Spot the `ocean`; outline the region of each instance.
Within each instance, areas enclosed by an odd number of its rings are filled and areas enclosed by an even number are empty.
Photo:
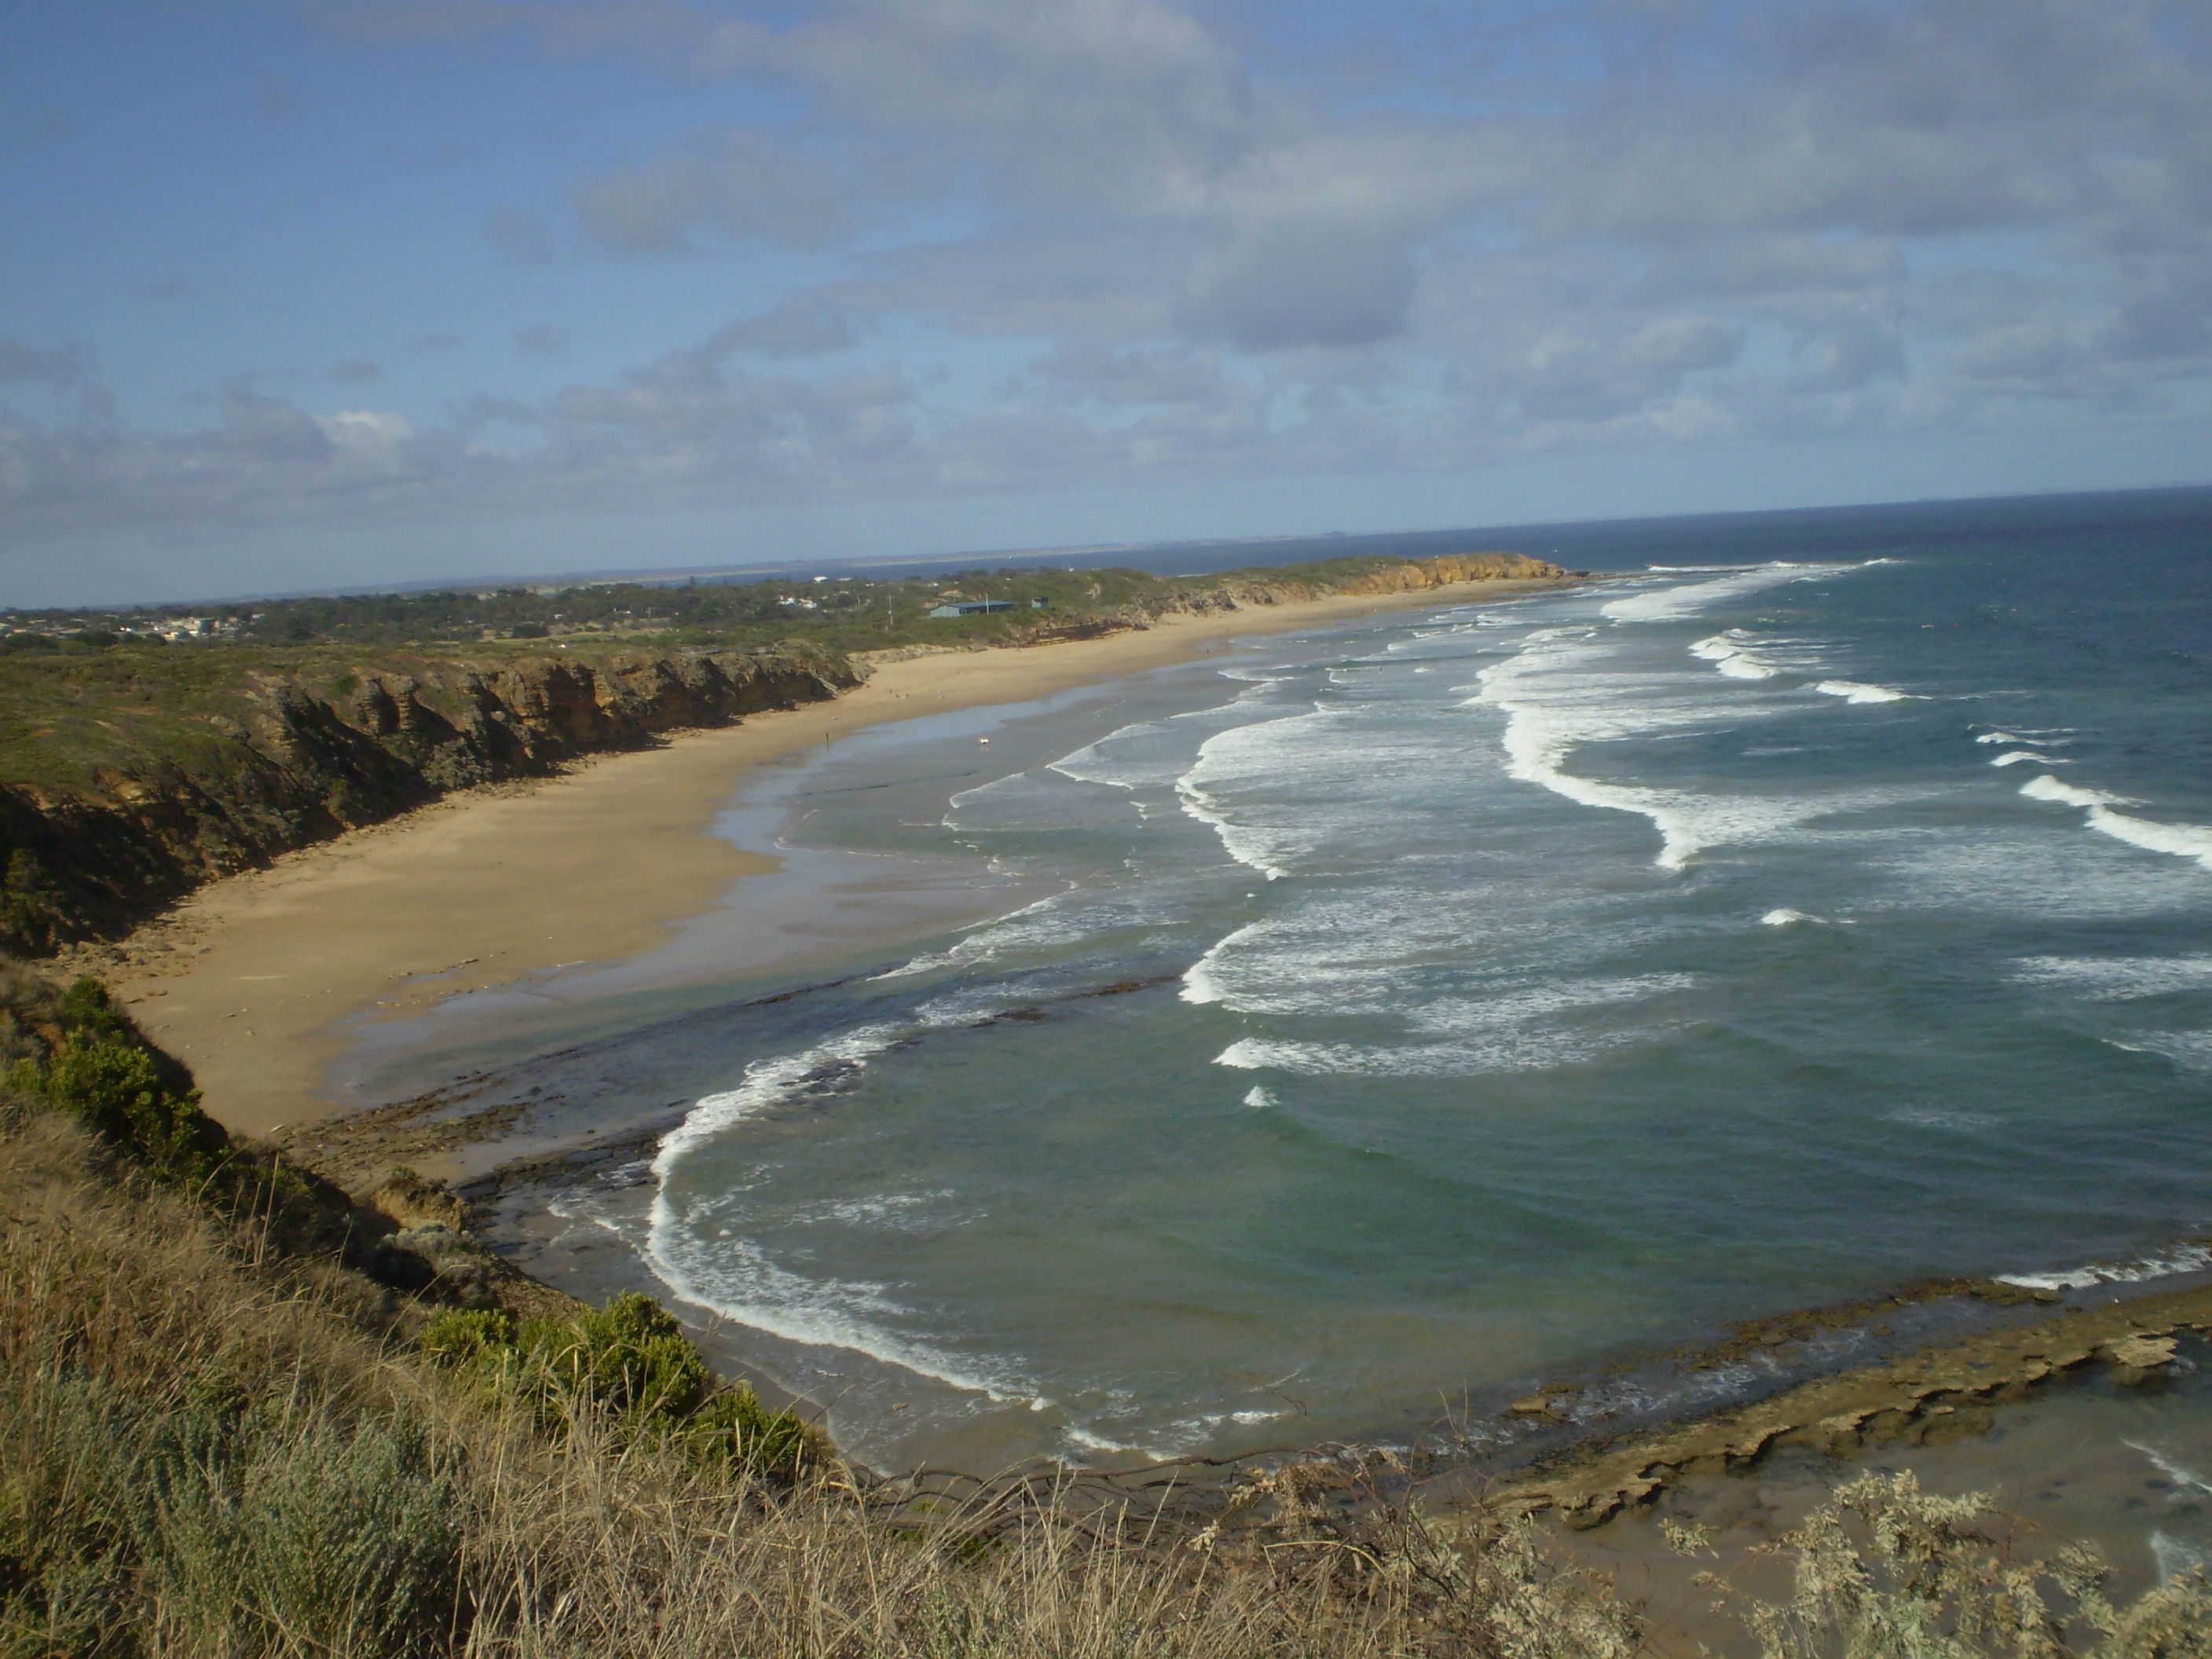
[[[1218,1455],[1341,1437],[1412,1438],[1551,1379],[1711,1337],[1730,1323],[1956,1273],[2063,1285],[2203,1269],[2212,1204],[2212,498],[2202,493],[1899,508],[1561,532],[1535,551],[1597,571],[1590,583],[1514,601],[1464,601],[1255,639],[1209,659],[1040,702],[881,726],[763,772],[732,820],[843,894],[953,890],[969,910],[957,927],[912,919],[895,944],[849,929],[784,960],[717,973],[712,927],[681,945],[682,972],[595,968],[532,999],[445,1010],[438,1063],[493,1066],[546,1148],[654,1138],[502,1200],[502,1241],[536,1271],[589,1288],[634,1282],[671,1300],[720,1355],[819,1406],[841,1446],[879,1468]]]

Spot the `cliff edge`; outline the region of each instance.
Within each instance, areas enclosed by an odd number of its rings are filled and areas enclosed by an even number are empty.
[[[480,647],[353,647],[331,641],[290,648],[216,643],[167,649],[61,647],[0,662],[0,951],[42,957],[80,940],[115,937],[207,882],[425,804],[454,789],[547,775],[580,757],[836,696],[865,678],[870,661],[934,649],[1029,646],[1153,626],[1166,619],[1350,596],[1426,592],[1470,581],[1558,580],[1570,574],[1545,561],[1510,553],[1473,553],[1413,560],[1371,556],[1199,577],[1160,577],[1137,571],[1035,572],[1055,593],[949,623],[909,612],[903,633],[884,617],[884,650],[860,651],[852,639],[734,640],[617,652],[590,649],[584,636],[550,648],[494,641]],[[836,592],[842,608],[790,616],[866,613],[871,585],[848,583]]]
[[[61,659],[45,691],[63,712],[26,736],[46,740],[40,775],[0,784],[0,949],[41,955],[76,939],[112,935],[209,881],[424,804],[453,789],[550,774],[586,753],[639,744],[668,730],[720,725],[754,713],[828,698],[860,681],[852,665],[835,653],[696,651],[658,654],[464,659],[409,655],[365,667],[303,666],[283,672],[248,665],[227,684],[206,690],[97,681],[83,665]]]

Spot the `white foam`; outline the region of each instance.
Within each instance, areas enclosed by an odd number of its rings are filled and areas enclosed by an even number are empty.
[[[2099,790],[2068,785],[2048,775],[2031,781],[2018,792],[2024,796],[2063,805],[2087,808],[2135,804],[2125,798],[2112,795]]]
[[[1409,907],[1400,892],[1368,890],[1347,903],[1319,895],[1304,899],[1290,915],[1245,925],[1216,942],[1186,975],[1182,1000],[1195,1003],[1218,1003],[1234,1012],[1299,1015],[1324,1010],[1395,1017],[1414,994],[1402,975],[1425,961],[1465,953],[1466,935],[1452,919]]]
[[[1996,1126],[2001,1120],[1991,1115],[1937,1108],[1902,1108],[1886,1115],[1893,1121],[1919,1127],[1959,1131],[1976,1131]]]
[[[1085,746],[1048,763],[1047,769],[1076,781],[1127,790],[1146,783],[1163,784],[1171,781],[1175,769],[1162,762],[1133,761],[1109,751],[1137,738],[1164,734],[1167,728],[1160,722],[1142,722],[1123,727]]]
[[[2008,927],[2027,918],[2109,923],[2170,921],[2173,908],[2194,906],[2204,898],[2203,875],[2195,864],[2130,857],[2114,848],[2110,856],[2092,856],[2074,835],[2023,818],[2013,824],[1992,823],[1969,837],[1929,830],[1869,840],[1863,847],[1865,866],[1881,880],[1853,904],[1859,915],[1916,915],[1936,905],[2001,920]]]
[[[653,1175],[665,1184],[670,1172],[684,1157],[743,1120],[783,1102],[806,1087],[848,1069],[863,1066],[912,1031],[910,1027],[885,1024],[861,1027],[796,1054],[750,1063],[738,1087],[699,1097],[678,1127],[665,1136],[651,1167]]]
[[[1690,989],[1701,983],[1697,975],[1675,972],[1612,977],[1560,978],[1514,988],[1484,987],[1466,997],[1432,1001],[1406,1011],[1406,1024],[1415,1030],[1461,1036],[1528,1036],[1525,1030],[1531,1022],[1594,1008],[1615,1008],[1670,992]],[[1637,1034],[1624,1029],[1614,1031],[1606,1041],[1624,1041]]]
[[[2082,1289],[2106,1283],[2132,1283],[2199,1271],[2212,1266],[2212,1248],[2191,1243],[2119,1263],[2097,1262],[2067,1270],[2042,1273],[1996,1275],[2000,1282],[2035,1289]]]
[[[1760,660],[1741,645],[1726,635],[1710,636],[1694,642],[1687,648],[1692,655],[1713,663],[1719,672],[1731,678],[1761,679],[1778,678],[1784,671]]]
[[[1803,924],[1826,925],[1825,919],[1785,907],[1771,909],[1759,918],[1762,925],[1778,927]]]
[[[1254,1085],[1243,1098],[1243,1104],[1251,1109],[1267,1109],[1275,1107],[1279,1103],[1276,1097],[1264,1085]]]
[[[1057,781],[1046,772],[1015,772],[951,795],[939,822],[942,828],[957,832],[972,833],[1018,830],[1046,830],[1083,827],[1097,820],[1094,798]]]
[[[2101,806],[2089,810],[2090,826],[2126,843],[2156,853],[2191,859],[2209,871],[2212,871],[2212,827],[2158,823],[2130,817]]]
[[[1286,1018],[1360,1016],[1431,1033],[1491,1035],[1505,1027],[1581,1008],[1622,1002],[1698,982],[1690,975],[1598,976],[1576,973],[1586,940],[1562,929],[1557,911],[1537,915],[1531,906],[1558,893],[1547,880],[1531,878],[1524,889],[1492,879],[1473,891],[1438,887],[1424,859],[1383,884],[1370,879],[1348,890],[1322,885],[1283,902],[1280,914],[1238,927],[1212,945],[1186,975],[1184,998],[1237,1012]],[[1644,930],[1622,922],[1606,936],[1610,949]],[[1464,880],[1461,860],[1445,857],[1445,884]]]
[[[1474,703],[1498,707],[1509,715],[1503,739],[1509,774],[1582,805],[1644,816],[1657,829],[1662,843],[1656,861],[1662,868],[1681,869],[1697,853],[1711,845],[1763,839],[1838,802],[1814,803],[1760,796],[1698,796],[1684,792],[1604,782],[1567,771],[1565,763],[1573,750],[1587,744],[1745,717],[1742,707],[1669,698],[1662,678],[1613,671],[1612,652],[1602,634],[1591,629],[1559,628],[1533,632],[1515,655],[1481,672]]]
[[[1208,1004],[1223,1000],[1224,988],[1215,971],[1224,953],[1260,932],[1261,924],[1255,923],[1238,928],[1218,941],[1184,975],[1178,995],[1182,1001],[1195,1004]]]
[[[1978,735],[1973,740],[1978,744],[2021,744],[2027,739],[2006,732],[1995,731]]]
[[[1148,1449],[1156,1455],[1166,1458],[1207,1443],[1218,1431],[1226,1426],[1251,1427],[1282,1419],[1291,1414],[1286,1407],[1264,1410],[1245,1410],[1205,1413],[1163,1425],[1158,1437]]]
[[[2122,1443],[2141,1453],[2169,1480],[2178,1486],[2191,1488],[2212,1495],[2212,1480],[2195,1469],[2180,1462],[2161,1449],[2142,1442],[2129,1439]]]
[[[2133,1044],[2106,1039],[2114,1045],[2134,1052],[2156,1054],[2183,1068],[2193,1071],[2212,1070],[2212,1032],[2137,1031]]]
[[[1514,1032],[1485,1043],[1449,1042],[1389,1047],[1251,1037],[1230,1044],[1212,1063],[1246,1071],[1272,1070],[1303,1076],[1434,1077],[1475,1076],[1504,1072],[1537,1071],[1579,1061],[1642,1036],[1642,1032],[1617,1030],[1601,1036],[1571,1037],[1559,1034]]]
[[[1212,829],[1230,856],[1273,881],[1291,874],[1291,860],[1313,851],[1318,836],[1312,823],[1260,823],[1260,809],[1240,807],[1229,798],[1234,792],[1268,791],[1301,769],[1297,763],[1306,758],[1338,717],[1316,708],[1304,713],[1249,723],[1214,734],[1202,744],[1193,763],[1174,783],[1179,803],[1186,815]]]
[[[1995,757],[1988,763],[1993,767],[2002,768],[2021,763],[2067,764],[2072,763],[2063,758],[2048,757],[2027,750],[2013,750]]]
[[[2147,1537],[2160,1588],[2165,1589],[2184,1575],[2201,1572],[2212,1560],[2203,1547],[2154,1528]]]
[[[2165,823],[2136,817],[2113,810],[2116,806],[2136,805],[2133,801],[2098,790],[2069,786],[2045,774],[2025,785],[2019,793],[2030,798],[2085,809],[2088,827],[2113,838],[2146,850],[2193,860],[2208,871],[2212,871],[2212,827],[2185,823]]]
[[[804,1277],[777,1266],[750,1239],[679,1240],[656,1219],[649,1263],[676,1297],[720,1317],[798,1344],[843,1349],[1001,1403],[1039,1404],[1042,1398],[1034,1385],[1014,1372],[965,1361],[896,1334],[882,1320],[909,1311],[886,1298],[880,1285]]]
[[[1222,810],[1222,804],[1212,794],[1184,781],[1176,785],[1179,802],[1185,814],[1212,829],[1230,857],[1262,874],[1270,882],[1291,874],[1289,869],[1273,860],[1274,841],[1266,834],[1240,826]]]
[[[1065,908],[1066,894],[1052,895],[969,930],[955,945],[942,951],[921,954],[900,965],[871,976],[867,983],[894,980],[949,967],[973,966],[993,960],[1008,948],[1066,937],[1071,930],[1055,914]]]
[[[1672,584],[1655,591],[1632,594],[1606,603],[1600,614],[1614,622],[1642,623],[1674,620],[1692,615],[1712,604],[1790,582],[1818,579],[1830,574],[1856,568],[1846,565],[1825,567],[1778,562],[1745,569],[1732,567],[1732,573],[1712,581]]]
[[[858,1231],[886,1231],[902,1233],[935,1231],[946,1223],[923,1212],[957,1198],[950,1188],[920,1193],[878,1194],[872,1197],[826,1202],[810,1211],[794,1212],[789,1219],[799,1224],[826,1224]]]
[[[678,1127],[664,1138],[650,1170],[658,1182],[642,1254],[676,1297],[720,1316],[796,1343],[848,1349],[995,1401],[1033,1401],[1036,1391],[1017,1376],[956,1358],[889,1330],[881,1319],[908,1311],[888,1299],[880,1285],[805,1277],[778,1267],[756,1243],[720,1229],[711,1241],[700,1235],[698,1210],[680,1213],[670,1194],[671,1178],[684,1159],[740,1122],[867,1062],[919,1030],[972,1019],[981,1005],[972,998],[944,1000],[933,1019],[926,1011],[914,1024],[865,1026],[797,1053],[750,1063],[737,1088],[700,1097]]]
[[[1853,704],[1884,703],[1909,700],[1926,700],[1911,694],[1885,686],[1838,679],[1819,681],[1812,689],[1822,694],[1841,698]]]

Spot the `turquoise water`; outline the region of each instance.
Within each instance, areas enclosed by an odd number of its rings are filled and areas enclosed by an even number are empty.
[[[2117,520],[2057,505],[1986,526],[1901,512],[1881,533],[1692,532],[1624,555],[1603,582],[1534,599],[1381,616],[1048,703],[884,727],[779,772],[754,801],[792,847],[1009,883],[1030,901],[977,927],[688,993],[688,1004],[529,1068],[575,1122],[666,1114],[659,1150],[556,1192],[530,1243],[545,1266],[588,1244],[690,1310],[724,1352],[826,1405],[840,1442],[878,1464],[1212,1452],[1414,1427],[1559,1371],[1932,1273],[2064,1277],[2212,1231],[2212,528],[2184,512]]]

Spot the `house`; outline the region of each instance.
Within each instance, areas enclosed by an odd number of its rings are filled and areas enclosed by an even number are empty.
[[[1015,608],[1012,601],[999,599],[963,600],[941,604],[931,609],[928,614],[931,617],[950,617],[1007,611]]]

